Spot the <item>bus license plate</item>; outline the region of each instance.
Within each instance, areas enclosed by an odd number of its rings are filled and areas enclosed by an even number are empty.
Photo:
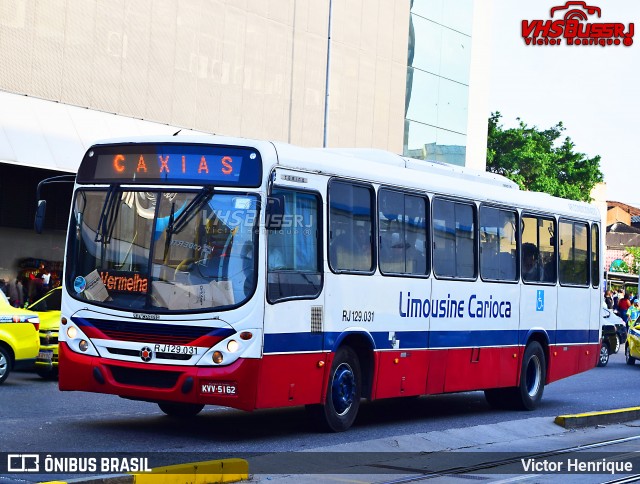
[[[167,353],[187,355],[197,355],[198,351],[197,347],[193,346],[188,346],[165,344],[156,344],[153,350],[157,353]]]
[[[225,395],[235,396],[237,391],[236,384],[232,383],[208,382],[204,381],[206,382],[201,382],[201,394]]]

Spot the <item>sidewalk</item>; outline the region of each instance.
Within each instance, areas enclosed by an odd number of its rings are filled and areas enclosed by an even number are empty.
[[[272,482],[312,484],[330,482],[348,482],[369,483],[416,478],[421,475],[431,480],[438,477],[438,472],[447,469],[477,466],[482,470],[482,463],[505,459],[515,459],[518,466],[512,466],[515,474],[523,474],[518,454],[541,454],[601,442],[640,436],[640,420],[617,424],[592,426],[579,429],[566,429],[554,423],[554,419],[545,416],[523,420],[380,439],[313,449],[299,453],[271,454],[247,458],[252,482]],[[590,455],[601,454],[611,450],[605,447],[591,451]],[[479,474],[467,475],[457,478],[484,479]],[[636,449],[640,448],[640,440],[629,444]],[[442,475],[443,480],[451,480],[452,475]],[[640,474],[640,463],[636,463],[635,470]],[[594,482],[601,482],[601,477]]]
[[[535,478],[535,482],[550,482],[561,477],[557,474],[545,475],[544,469],[537,468],[525,473],[522,457],[533,455],[541,464],[548,461],[565,461],[569,458],[598,462],[616,457],[632,464],[634,474],[640,474],[640,422],[637,418],[638,407],[603,412],[553,417],[538,417],[492,424],[391,437],[309,449],[302,452],[285,452],[243,456],[239,458],[193,463],[154,469],[153,474],[135,474],[111,476],[83,477],[59,482],[115,484],[133,483],[170,484],[250,481],[258,483],[313,484],[332,482],[373,483],[424,480],[448,482],[459,479],[463,482],[473,479],[510,482]],[[603,482],[603,473],[587,475],[573,472],[573,475],[562,475],[563,482]],[[592,447],[593,443],[616,441],[614,446]],[[550,454],[566,449],[575,449],[560,455]]]

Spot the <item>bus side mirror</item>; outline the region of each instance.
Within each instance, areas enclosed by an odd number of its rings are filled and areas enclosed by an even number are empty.
[[[283,224],[285,201],[284,194],[277,194],[268,197],[265,218],[265,228],[268,230],[279,230],[282,228]]]
[[[47,203],[46,200],[39,200],[38,203],[35,216],[34,227],[36,233],[41,234],[44,227],[46,208]]]

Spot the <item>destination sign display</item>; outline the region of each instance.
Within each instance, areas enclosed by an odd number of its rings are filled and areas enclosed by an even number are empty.
[[[262,162],[259,152],[255,149],[246,147],[194,144],[131,144],[95,146],[90,149],[85,156],[78,172],[78,182],[82,183],[179,184],[212,184],[228,186],[258,187],[261,181]]]

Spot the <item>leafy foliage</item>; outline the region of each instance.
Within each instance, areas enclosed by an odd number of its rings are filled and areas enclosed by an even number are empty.
[[[632,260],[630,269],[632,274],[640,274],[640,247],[625,247],[626,252],[632,256]]]
[[[519,125],[515,128],[506,129],[500,124],[501,114],[495,111],[489,118],[487,156],[487,170],[504,176],[518,183],[521,189],[544,192],[563,198],[591,202],[590,193],[594,186],[603,180],[603,175],[600,169],[600,155],[590,158],[583,154],[574,151],[575,145],[568,136],[563,141],[559,141],[565,128],[561,122],[546,130],[539,130],[536,126],[530,127],[518,118]]]

